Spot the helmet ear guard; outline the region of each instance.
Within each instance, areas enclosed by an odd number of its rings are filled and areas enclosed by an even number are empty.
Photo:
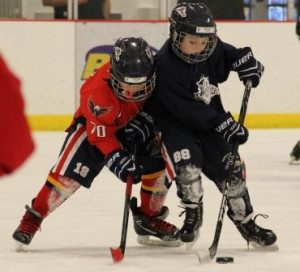
[[[169,17],[170,25],[170,36],[172,43],[172,48],[175,54],[179,57],[186,62],[191,63],[195,63],[199,62],[204,61],[212,54],[215,49],[217,41],[217,34],[216,25],[214,21],[211,13],[207,6],[202,3],[183,3],[178,5],[173,9],[170,19]],[[196,54],[188,54],[184,53],[181,49],[181,43],[187,34],[198,36],[207,36],[209,39],[206,47],[203,51]]]
[[[155,85],[155,72],[152,52],[146,41],[141,38],[135,38],[134,37],[119,39],[114,46],[111,55],[111,67],[110,71],[111,77],[111,84],[115,93],[120,99],[128,101],[140,101],[149,97],[153,90]],[[128,95],[128,92],[124,91],[123,84],[132,85],[137,85],[142,88],[138,90],[135,90],[133,94]]]

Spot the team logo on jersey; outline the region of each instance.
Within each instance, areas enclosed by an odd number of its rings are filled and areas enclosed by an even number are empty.
[[[95,105],[94,100],[93,102],[91,95],[88,100],[88,104],[90,111],[94,116],[99,117],[101,115],[105,115],[110,111],[112,107],[111,106],[109,107],[100,107],[99,105]]]
[[[220,94],[219,89],[215,86],[211,84],[210,85],[209,78],[202,75],[199,81],[196,83],[198,87],[198,91],[194,93],[195,100],[202,101],[207,105],[210,104],[212,97]]]

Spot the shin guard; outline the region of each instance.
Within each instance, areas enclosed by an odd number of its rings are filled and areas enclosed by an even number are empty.
[[[141,212],[146,215],[151,216],[157,216],[160,212],[163,206],[168,190],[169,186],[166,179],[165,171],[164,170],[150,174],[144,175],[142,177],[142,184],[140,193],[141,197]]]
[[[72,195],[74,194],[76,190],[80,187],[80,184],[73,180],[66,177],[50,173],[47,178],[46,182],[34,200],[32,205],[32,209],[39,212],[43,218],[53,211]]]

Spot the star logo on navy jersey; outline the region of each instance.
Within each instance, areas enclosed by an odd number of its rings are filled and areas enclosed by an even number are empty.
[[[194,93],[195,100],[202,101],[207,105],[210,104],[212,97],[220,94],[219,89],[215,86],[211,84],[210,85],[209,78],[202,75],[199,81],[197,83],[196,82],[198,91]]]
[[[109,107],[100,107],[99,105],[95,105],[94,100],[93,102],[91,95],[88,100],[89,107],[90,111],[94,116],[99,117],[101,114],[102,116],[106,114],[110,111],[112,107],[111,106]]]

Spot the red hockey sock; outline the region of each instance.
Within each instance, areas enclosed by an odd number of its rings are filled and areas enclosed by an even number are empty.
[[[160,212],[163,206],[168,189],[165,184],[165,171],[163,170],[158,172],[142,176],[142,184],[140,192],[141,198],[141,212],[149,216],[157,216]]]
[[[32,206],[33,209],[41,214],[42,218],[44,218],[53,211],[59,206],[68,198],[75,193],[75,192],[81,185],[74,180],[61,176],[51,173],[50,173],[47,178],[46,182],[34,200]]]

